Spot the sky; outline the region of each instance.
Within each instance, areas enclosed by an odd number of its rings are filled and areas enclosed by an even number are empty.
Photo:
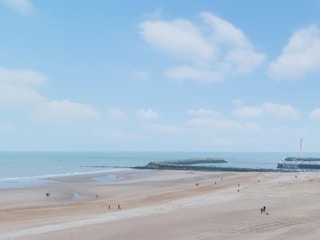
[[[0,0],[0,151],[190,151],[299,152],[300,137],[303,139],[303,151],[320,153],[320,2],[316,0],[271,0],[267,1],[245,0],[186,0],[182,1],[148,0],[117,1],[87,0],[49,1],[37,0]]]

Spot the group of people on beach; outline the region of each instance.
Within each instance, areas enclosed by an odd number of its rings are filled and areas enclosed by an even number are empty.
[[[117,206],[117,209],[121,210],[121,207],[119,203]],[[46,195],[46,197],[50,197],[50,192],[47,192]],[[110,210],[111,210],[111,206],[109,203],[108,208]],[[96,196],[96,199],[100,198],[99,197],[98,193]]]
[[[111,205],[109,203],[108,208],[110,211],[111,209]],[[119,203],[117,208],[118,208],[120,211],[121,207]]]

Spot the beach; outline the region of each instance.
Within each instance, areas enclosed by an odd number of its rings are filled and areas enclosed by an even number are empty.
[[[320,219],[320,175],[316,172],[284,173],[272,172],[268,173],[250,172],[219,172],[175,171],[166,170],[156,171],[134,170],[125,170],[117,172],[90,174],[60,177],[48,179],[48,184],[20,189],[2,189],[0,201],[0,239],[24,240],[61,239],[90,239],[94,240],[111,239],[211,239],[318,239]],[[265,206],[265,211],[260,211]]]

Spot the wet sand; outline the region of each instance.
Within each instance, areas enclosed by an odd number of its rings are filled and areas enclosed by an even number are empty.
[[[245,173],[219,172],[153,171],[131,170],[120,172],[113,172],[109,174],[85,175],[60,178],[45,186],[20,189],[0,190],[0,239],[28,240],[57,239],[89,239],[93,240],[112,239],[143,239],[179,239],[183,240],[194,239],[319,239],[320,209],[320,173],[265,173],[251,172]],[[93,181],[92,177],[108,177],[103,180],[119,179],[113,182],[103,182]],[[267,210],[261,214],[260,209],[265,205]],[[46,193],[51,193],[47,198]]]

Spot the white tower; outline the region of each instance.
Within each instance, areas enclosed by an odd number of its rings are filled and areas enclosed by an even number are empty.
[[[304,139],[300,138],[300,154],[299,156],[301,159],[302,155],[302,146],[303,140]]]

